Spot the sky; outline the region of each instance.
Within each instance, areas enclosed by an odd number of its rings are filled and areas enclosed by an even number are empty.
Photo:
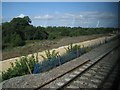
[[[76,27],[113,27],[117,27],[118,25],[118,3],[116,2],[3,2],[2,5],[2,20],[3,22],[10,21],[12,18],[17,17],[21,17],[21,18],[25,16],[29,16],[32,21],[32,23],[31,24],[35,26],[45,26],[43,27],[50,26],[59,26]]]
[[[72,1],[77,2],[119,2],[119,0],[2,0],[2,2],[74,2]]]

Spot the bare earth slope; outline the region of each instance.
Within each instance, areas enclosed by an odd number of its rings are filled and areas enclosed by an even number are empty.
[[[29,43],[26,45],[22,47],[18,47],[14,48],[11,50],[9,50],[3,51],[2,56],[2,60],[8,59],[11,58],[20,56],[29,54],[42,51],[48,49],[57,48],[58,47],[67,45],[72,43],[76,43],[88,40],[94,39],[100,37],[105,36],[107,35],[91,35],[87,36],[89,35],[85,36],[73,37],[65,37],[61,39],[55,40],[50,40],[38,41],[34,41],[30,43]]]

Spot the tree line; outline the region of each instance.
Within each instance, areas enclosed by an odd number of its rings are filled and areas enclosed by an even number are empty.
[[[13,18],[10,22],[6,22],[2,23],[2,48],[5,49],[6,47],[10,47],[21,46],[25,45],[25,41],[28,40],[38,40],[51,39],[62,38],[60,37],[71,36],[69,37],[84,35],[101,34],[110,33],[116,30],[116,28],[90,28],[74,27],[55,27],[57,26],[52,27],[50,26],[46,27],[36,26],[38,27],[31,25],[32,20],[31,22],[31,20],[28,16],[24,16],[26,17],[20,18],[21,17]]]

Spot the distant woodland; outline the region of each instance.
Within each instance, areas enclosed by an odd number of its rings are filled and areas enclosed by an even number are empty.
[[[74,27],[54,27],[56,26],[52,27],[50,26],[46,27],[36,26],[38,27],[31,25],[32,20],[31,22],[31,19],[27,16],[23,17],[25,18],[16,17],[18,18],[13,18],[10,22],[6,22],[2,23],[2,48],[4,49],[8,47],[22,46],[25,45],[25,41],[28,40],[42,40],[51,39],[55,39],[68,36],[70,37],[84,35],[101,34],[105,34],[114,32],[117,29],[115,28],[90,28]]]

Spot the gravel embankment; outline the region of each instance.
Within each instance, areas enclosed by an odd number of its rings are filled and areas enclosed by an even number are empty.
[[[10,79],[3,82],[2,81],[3,87],[4,89],[4,87],[7,88],[36,88],[41,85],[50,80],[53,78],[57,77],[57,76],[66,72],[66,71],[71,69],[77,65],[81,63],[83,63],[88,59],[93,60],[97,57],[103,53],[108,52],[106,51],[111,50],[118,45],[119,41],[117,40],[110,42],[106,44],[99,46],[101,47],[96,48],[89,52],[76,59],[66,63],[62,65],[47,72],[41,74],[37,74],[27,75],[23,76]]]

